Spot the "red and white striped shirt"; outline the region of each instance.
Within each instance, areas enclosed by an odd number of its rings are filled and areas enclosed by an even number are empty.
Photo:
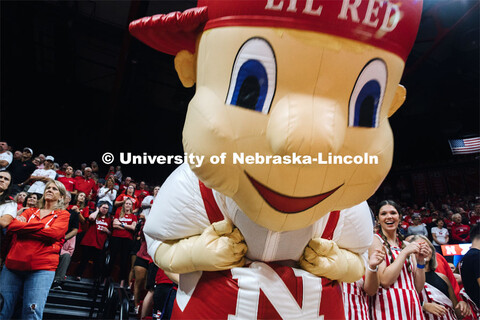
[[[343,283],[343,297],[345,314],[345,318],[351,320],[360,320],[369,319],[368,314],[368,297],[366,293],[363,289],[364,280],[363,278],[353,283]]]
[[[373,320],[419,320],[424,318],[421,305],[418,294],[415,288],[414,277],[415,267],[411,265],[412,272],[408,272],[407,263],[408,258],[405,262],[398,278],[394,284],[388,288],[380,287],[376,294],[372,299],[371,312]],[[394,261],[401,252],[401,248],[397,247],[391,247]],[[387,268],[390,264],[390,258],[387,253],[386,262]],[[379,237],[383,244],[385,242]]]
[[[461,297],[469,306],[471,310],[472,314],[473,315],[463,318],[466,320],[475,320],[480,319],[480,310],[476,305],[471,299],[466,292],[464,288],[462,288],[459,293]]]
[[[426,283],[425,284],[423,292],[422,290],[421,299],[422,302],[435,303],[444,306],[447,310],[446,314],[440,317],[428,312],[424,312],[425,319],[430,320],[456,320],[457,318],[454,311],[452,302],[449,297],[445,296],[445,294],[430,284]]]

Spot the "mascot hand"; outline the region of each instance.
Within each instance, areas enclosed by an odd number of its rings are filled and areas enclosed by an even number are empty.
[[[300,264],[303,269],[317,276],[324,277],[332,280],[336,280],[344,282],[353,282],[358,280],[363,276],[365,269],[363,259],[358,255],[347,250],[339,248],[335,242],[333,241],[320,238],[316,238],[311,240],[305,249],[303,255],[300,260]]]
[[[186,273],[196,271],[211,271],[224,270],[243,266],[245,262],[244,256],[247,250],[247,247],[239,230],[233,226],[231,222],[227,220],[214,223],[203,231],[201,235],[188,238],[176,241],[166,241],[160,244],[155,253],[155,261],[157,265],[166,271],[177,273]]]

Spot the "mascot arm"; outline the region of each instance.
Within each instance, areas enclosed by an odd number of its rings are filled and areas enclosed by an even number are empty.
[[[233,226],[229,220],[224,220],[211,225],[203,231],[201,235],[192,236],[181,240],[175,240],[157,241],[153,244],[155,252],[153,256],[156,264],[165,271],[176,273],[187,273],[197,271],[211,271],[224,270],[243,266],[245,262],[244,256],[247,250],[244,239],[239,230]],[[153,249],[149,247],[149,253]]]
[[[300,261],[300,264],[302,268],[318,276],[322,276],[333,280],[337,280],[345,282],[353,282],[358,280],[363,276],[365,269],[364,259],[361,256],[371,245],[373,238],[373,228],[372,215],[366,201],[350,208],[342,210],[333,236],[333,240],[327,240],[320,237],[316,237],[309,242]]]

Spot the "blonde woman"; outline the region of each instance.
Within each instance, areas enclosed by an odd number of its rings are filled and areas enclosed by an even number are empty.
[[[39,208],[29,208],[9,224],[8,231],[13,234],[13,244],[7,256],[5,264],[0,276],[0,292],[4,299],[4,305],[0,313],[0,319],[11,319],[15,306],[18,296],[23,293],[22,319],[41,319],[49,290],[52,284],[59,259],[59,254],[68,225],[70,215],[64,208],[63,199],[66,193],[64,185],[57,181],[50,180],[46,183],[43,195],[39,202]]]
[[[113,222],[113,230],[111,240],[111,264],[110,271],[117,257],[120,256],[120,276],[121,284],[123,287],[124,281],[128,279],[128,272],[130,271],[129,264],[129,256],[132,244],[133,244],[133,237],[137,222],[137,218],[133,212],[133,202],[130,198],[126,198],[121,208],[120,212],[116,212]]]
[[[422,308],[425,318],[431,320],[455,320],[468,315],[469,313],[467,306],[462,308],[461,305],[466,303],[462,301],[458,302],[451,283],[447,276],[441,273],[435,271],[438,265],[434,246],[425,236],[419,235],[415,235],[409,240],[413,242],[424,242],[428,244],[432,251],[431,256],[426,258],[425,273],[426,280],[424,288],[421,294]],[[461,310],[467,311],[463,315]]]
[[[27,196],[27,193],[23,191],[22,191],[18,193],[14,198],[15,203],[17,203],[17,211],[23,208],[23,204]]]

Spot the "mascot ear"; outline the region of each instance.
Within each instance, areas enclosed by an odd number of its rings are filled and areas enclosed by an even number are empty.
[[[184,87],[189,88],[195,84],[196,80],[196,72],[195,55],[190,52],[186,50],[180,50],[176,55],[174,61],[175,68],[177,72],[178,76]]]
[[[388,117],[391,117],[401,106],[404,102],[406,98],[406,88],[399,84],[395,93],[395,95],[391,106],[388,115]]]

